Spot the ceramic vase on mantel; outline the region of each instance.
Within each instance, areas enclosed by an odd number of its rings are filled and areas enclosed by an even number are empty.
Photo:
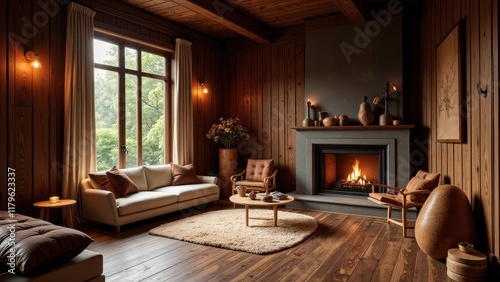
[[[219,174],[221,191],[221,195],[225,197],[230,197],[232,194],[230,177],[235,174],[236,174],[238,165],[238,157],[237,148],[219,148]]]

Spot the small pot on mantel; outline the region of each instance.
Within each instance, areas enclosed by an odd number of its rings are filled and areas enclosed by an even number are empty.
[[[388,125],[392,125],[393,123],[393,117],[391,115],[387,114],[382,114],[379,118],[379,124],[383,126]]]
[[[333,117],[327,117],[323,119],[323,125],[326,126],[333,126],[337,125],[339,120],[337,118]]]
[[[349,125],[349,119],[347,115],[341,115],[337,118],[339,119],[339,125],[341,126],[345,126]]]

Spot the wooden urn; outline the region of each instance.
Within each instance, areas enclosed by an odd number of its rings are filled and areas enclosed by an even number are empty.
[[[429,256],[435,259],[442,260],[446,259],[448,250],[457,246],[458,242],[465,241],[474,244],[476,238],[474,218],[469,200],[463,191],[458,187],[451,185],[441,185],[434,189],[424,204],[417,218],[415,225],[415,236],[417,243],[421,250]]]

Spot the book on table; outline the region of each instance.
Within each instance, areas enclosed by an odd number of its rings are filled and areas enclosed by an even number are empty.
[[[279,200],[284,200],[288,198],[288,195],[284,193],[278,191],[274,191],[269,194],[274,198],[272,199]]]

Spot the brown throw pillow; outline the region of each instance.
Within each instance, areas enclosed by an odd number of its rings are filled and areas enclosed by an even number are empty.
[[[0,242],[0,261],[5,265],[8,263],[14,263],[16,267],[20,272],[27,273],[34,273],[52,268],[68,261],[81,253],[94,240],[84,233],[74,229],[55,225],[45,221],[18,214],[17,213],[13,219],[7,211],[0,211],[0,230],[4,230],[2,234],[2,239]],[[10,244],[8,228],[12,227],[14,221],[15,223],[15,247]],[[10,257],[13,253],[15,256],[14,262]],[[11,277],[16,280],[14,276]]]
[[[192,164],[188,164],[184,166],[179,165],[172,163],[171,163],[173,179],[173,185],[195,184],[201,183],[197,176],[195,169],[195,166]]]
[[[134,182],[124,173],[114,166],[111,170],[106,172],[107,175],[111,183],[119,196],[119,197],[123,197],[129,194],[136,193],[138,192],[138,188]]]
[[[88,174],[91,179],[102,187],[99,188],[110,191],[115,195],[115,198],[119,197],[117,192],[109,180],[108,176],[107,176],[106,172],[98,172],[96,173],[90,173]]]
[[[419,170],[416,175],[416,176],[420,178],[429,180],[433,181],[433,184],[431,189],[433,189],[437,187],[439,183],[440,175],[439,173],[430,173],[425,171]]]
[[[408,183],[405,190],[407,192],[412,192],[422,190],[431,190],[432,186],[434,183],[434,181],[427,179],[423,179],[416,176],[415,175]],[[421,194],[417,193],[408,196],[407,201],[418,203],[423,202],[428,195],[429,194]],[[403,196],[400,193],[401,201]]]

